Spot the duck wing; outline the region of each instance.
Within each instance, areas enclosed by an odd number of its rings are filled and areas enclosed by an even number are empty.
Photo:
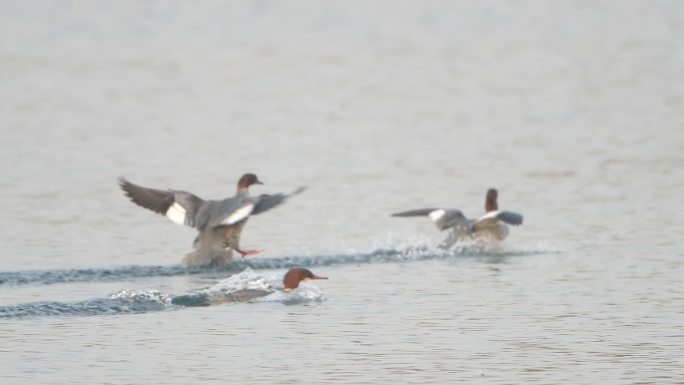
[[[221,226],[231,226],[240,222],[248,218],[254,209],[256,203],[248,196],[237,195],[237,196],[219,201],[209,201],[201,210],[198,214],[200,221],[204,222],[206,226],[213,228]]]
[[[197,227],[197,214],[206,202],[202,199],[191,193],[178,190],[162,190],[144,187],[134,184],[123,178],[119,178],[119,185],[129,199],[134,203],[139,206],[165,216],[170,220],[175,223],[192,227]]]
[[[289,198],[299,194],[306,190],[306,186],[302,186],[289,194],[285,194],[281,193],[275,194],[263,194],[255,198],[255,206],[251,214],[253,215],[257,215],[273,208],[285,202]]]
[[[487,213],[478,219],[473,225],[474,230],[495,226],[499,221],[512,225],[521,225],[523,222],[523,216],[517,213],[508,211],[500,211],[491,211]]]
[[[404,217],[427,216],[433,221],[439,230],[445,230],[464,223],[466,219],[461,210],[455,209],[430,208],[426,209],[418,209],[395,213],[390,216],[397,217]]]

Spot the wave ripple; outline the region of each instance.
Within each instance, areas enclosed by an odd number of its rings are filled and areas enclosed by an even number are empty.
[[[325,299],[319,289],[312,285],[302,283],[299,288],[292,290],[284,290],[282,283],[283,274],[258,274],[249,268],[242,272],[225,279],[210,287],[192,293],[175,296],[171,294],[166,294],[154,289],[130,290],[121,290],[107,297],[73,302],[39,302],[0,306],[0,319],[15,319],[63,316],[98,316],[145,313],[185,307],[207,306],[241,302],[278,302],[289,305],[313,301],[321,301]]]
[[[0,306],[0,319],[11,319],[33,317],[66,316],[87,316],[143,313],[167,309],[170,305],[170,301],[167,296],[155,290],[148,289],[139,291],[129,291],[123,290],[112,295],[107,298],[99,298],[82,301],[70,302],[39,302],[4,306]]]
[[[175,265],[161,266],[127,266],[101,269],[95,268],[34,271],[0,272],[0,286],[37,285],[47,285],[61,283],[84,282],[106,282],[127,280],[144,277],[190,275],[213,273],[238,272],[249,268],[257,270],[266,269],[287,269],[293,267],[310,267],[328,266],[342,264],[361,264],[416,261],[438,259],[447,259],[472,256],[500,258],[545,253],[549,251],[515,252],[485,251],[460,248],[445,250],[423,247],[408,247],[403,249],[391,248],[380,248],[370,252],[322,256],[296,256],[276,258],[259,258],[235,260],[220,268]]]

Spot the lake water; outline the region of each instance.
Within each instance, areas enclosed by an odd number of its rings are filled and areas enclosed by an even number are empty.
[[[684,380],[684,219],[681,202],[684,185],[684,3],[676,1],[386,1],[82,2],[70,1],[0,2],[0,270],[0,384],[187,384],[191,383],[304,384],[476,383],[481,384],[682,384]],[[232,196],[236,179],[250,170],[267,184],[253,187],[252,194],[286,192],[307,184],[308,190],[277,209],[249,220],[241,245],[265,251],[217,271],[179,266],[196,233],[128,203],[115,182],[120,175],[145,186],[189,190],[206,199]],[[391,212],[427,207],[456,207],[473,217],[481,213],[488,187],[498,187],[500,207],[525,214],[525,223],[498,246],[442,251],[434,247],[444,238],[426,218],[389,218]],[[241,271],[274,279],[295,264],[331,279],[308,282],[296,296],[206,307],[170,306],[171,296],[221,289],[220,281]]]

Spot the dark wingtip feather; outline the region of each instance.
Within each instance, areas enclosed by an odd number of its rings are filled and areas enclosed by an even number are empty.
[[[150,210],[160,214],[164,215],[173,202],[173,192],[153,189],[139,186],[130,182],[121,176],[119,179],[119,184],[125,195],[130,201],[139,206]]]
[[[307,190],[308,187],[306,186],[300,186],[294,191],[289,195],[292,196],[297,195]]]
[[[404,212],[396,212],[398,213],[393,213],[389,216],[394,217],[404,217],[411,216]]]
[[[429,215],[431,211],[438,210],[434,208],[430,208],[428,209],[419,209],[400,212],[394,213],[390,215],[393,217],[410,217],[421,216],[425,216]]]
[[[119,187],[124,191],[125,195],[129,196],[130,198],[130,193],[129,188],[132,184],[126,178],[122,177],[118,177],[117,180]]]
[[[132,189],[136,187],[138,187],[137,186],[129,181],[125,178],[123,177],[119,177],[118,180],[119,187],[123,190],[125,196],[129,198],[132,201],[137,204],[134,199]]]
[[[393,213],[389,216],[394,217],[403,217],[407,216],[405,212],[396,212],[398,213]]]
[[[498,219],[506,223],[513,225],[521,225],[523,222],[523,217],[522,215],[517,213],[504,211],[497,215],[497,219]]]

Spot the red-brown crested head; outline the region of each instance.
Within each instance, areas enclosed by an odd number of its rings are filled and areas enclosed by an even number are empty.
[[[240,179],[238,183],[238,188],[247,188],[255,184],[263,184],[254,173],[245,173]]]
[[[497,197],[498,199],[498,193],[496,189],[490,188],[487,192],[486,196],[485,211],[487,212],[494,211],[498,210]]]
[[[301,281],[309,279],[328,279],[327,277],[317,276],[307,269],[303,268],[291,268],[285,275],[283,279],[283,284],[286,289],[294,289],[298,287]]]

